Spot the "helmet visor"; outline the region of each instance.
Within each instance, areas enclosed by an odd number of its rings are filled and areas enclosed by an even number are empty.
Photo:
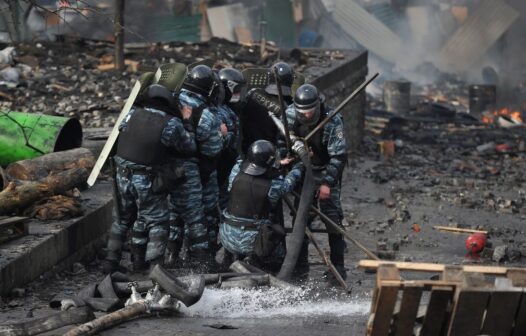
[[[296,109],[296,110],[301,118],[302,119],[306,121],[316,118],[317,112],[317,106],[314,106],[314,107],[307,109]]]
[[[315,124],[318,120],[320,115],[320,106],[319,101],[315,106],[307,108],[301,107],[296,106],[295,109],[296,110],[298,119],[302,124],[309,125]]]
[[[234,81],[228,81],[227,86],[231,93],[231,95],[230,102],[235,103],[236,103],[244,99],[247,89],[247,85],[243,83],[238,83]]]

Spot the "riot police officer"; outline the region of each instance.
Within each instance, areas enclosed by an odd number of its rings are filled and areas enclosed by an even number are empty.
[[[138,99],[138,101],[119,127],[120,133],[114,161],[116,165],[116,181],[118,193],[116,203],[117,219],[112,224],[108,246],[108,255],[103,266],[105,271],[110,272],[116,268],[121,258],[121,250],[128,230],[133,224],[131,244],[133,267],[135,271],[143,270],[150,264],[162,263],[169,231],[169,217],[167,197],[168,191],[174,184],[168,185],[166,178],[172,179],[162,173],[166,169],[160,169],[167,165],[167,154],[172,150],[182,153],[191,153],[196,151],[196,143],[191,125],[188,120],[191,116],[191,109],[187,107],[180,111],[177,102],[168,89],[158,84],[154,84],[147,87]]]
[[[281,136],[276,126],[268,114],[270,111],[279,117],[281,110],[279,104],[277,81],[279,79],[281,85],[284,101],[287,107],[292,103],[292,86],[294,79],[294,73],[292,67],[288,64],[284,62],[278,62],[271,68],[277,68],[278,78],[277,80],[273,73],[270,74],[269,83],[264,90],[255,88],[250,90],[247,94],[246,103],[240,116],[242,132],[242,139],[241,150],[244,155],[252,143],[257,140],[266,140],[271,142],[276,145]]]
[[[337,114],[323,127],[309,139],[307,144],[310,148],[313,173],[317,188],[315,197],[322,212],[335,222],[341,224],[343,218],[340,197],[342,173],[347,160],[347,152],[341,115]],[[304,138],[312,130],[332,111],[322,100],[316,87],[309,84],[304,84],[297,89],[294,98],[294,103],[286,110],[291,134]],[[346,275],[344,265],[344,255],[345,243],[342,235],[328,227],[330,251],[330,259],[344,279]],[[306,238],[298,263],[299,268],[304,268],[304,271],[308,271],[307,253],[308,241]],[[313,218],[309,218],[311,223]]]
[[[284,254],[284,241],[285,233],[284,228],[280,225],[275,213],[276,207],[284,195],[291,191],[301,179],[303,167],[301,163],[296,164],[284,178],[279,170],[280,163],[289,164],[288,158],[280,162],[278,150],[271,142],[264,140],[258,140],[250,146],[244,161],[239,161],[233,169],[229,179],[229,187],[230,195],[227,208],[223,211],[224,219],[220,226],[220,241],[225,249],[239,258],[247,256],[254,258],[265,264],[271,263],[278,267]]]
[[[181,104],[192,107],[193,111],[192,120],[195,130],[197,146],[197,155],[186,156],[182,155],[174,159],[185,168],[186,180],[181,186],[170,193],[170,223],[170,239],[169,246],[171,262],[178,256],[182,245],[183,231],[179,223],[185,224],[191,257],[206,264],[213,263],[210,247],[209,229],[217,216],[212,215],[217,207],[218,190],[217,181],[217,160],[223,147],[223,134],[226,134],[226,129],[222,127],[217,115],[217,110],[211,100],[217,84],[211,69],[205,65],[198,65],[191,70],[184,82],[183,87],[177,95]]]
[[[228,132],[224,139],[224,146],[218,166],[218,181],[220,192],[220,208],[224,209],[228,200],[228,194],[227,190],[228,184],[228,178],[232,169],[236,162],[238,156],[239,134],[239,121],[238,114],[243,102],[246,86],[246,82],[242,74],[239,70],[231,68],[223,68],[218,73],[224,93],[223,102],[218,104],[219,116],[220,120],[226,125]]]

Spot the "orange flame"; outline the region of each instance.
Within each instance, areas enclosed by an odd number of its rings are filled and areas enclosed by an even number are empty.
[[[501,108],[503,109],[496,110],[491,113],[485,113],[482,117],[482,122],[486,124],[491,124],[495,123],[499,116],[507,116],[513,120],[520,123],[523,123],[523,120],[521,116],[521,112],[512,110],[513,109],[507,108]]]

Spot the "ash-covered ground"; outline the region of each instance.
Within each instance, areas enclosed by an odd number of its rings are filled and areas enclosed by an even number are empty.
[[[524,226],[526,218],[526,159],[524,151],[526,128],[518,127],[504,130],[493,126],[464,126],[445,124],[422,123],[397,140],[394,156],[387,158],[378,152],[378,138],[369,135],[365,138],[363,152],[350,160],[344,176],[342,199],[349,233],[372,250],[395,260],[453,264],[474,263],[524,266],[526,259],[526,238]],[[153,317],[132,321],[102,333],[106,335],[173,334],[193,335],[208,334],[214,335],[275,334],[280,335],[363,334],[370,306],[370,295],[375,283],[375,275],[357,268],[357,262],[367,257],[349,241],[346,264],[349,270],[347,282],[353,290],[350,296],[338,288],[330,286],[323,279],[324,267],[315,249],[311,245],[310,260],[312,264],[309,281],[301,284],[301,291],[287,291],[276,289],[235,290],[207,289],[200,302],[175,317]],[[50,299],[57,294],[73,294],[88,283],[103,280],[97,256],[93,255],[91,259],[76,264],[73,269],[49,274],[25,287],[25,293],[19,293],[21,297],[4,298],[0,318],[1,322],[44,316],[52,312],[48,305]],[[465,241],[467,235],[437,231],[432,228],[436,225],[488,230],[490,244],[478,258],[467,256]],[[425,276],[420,274],[403,273],[404,278],[408,279]],[[328,246],[325,234],[317,234],[326,250]],[[59,334],[67,328],[50,333]],[[492,142],[496,145],[480,146]]]
[[[364,138],[362,150],[351,157],[343,179],[342,199],[347,231],[374,252],[387,259],[452,264],[473,263],[509,265],[524,265],[526,260],[526,236],[523,228],[526,218],[526,128],[522,126],[506,129],[471,121],[447,120],[423,108],[424,117],[414,118],[387,136],[369,134]],[[350,295],[323,280],[325,268],[314,247],[310,248],[311,271],[309,280],[297,292],[275,289],[235,290],[207,289],[199,303],[175,317],[153,317],[132,321],[102,333],[106,335],[148,335],[152,334],[211,335],[227,334],[276,335],[364,334],[375,276],[357,268],[358,261],[367,257],[349,241],[346,262]],[[77,117],[85,127],[111,127],[130,89],[131,80],[139,73],[117,73],[97,70],[99,66],[111,61],[112,47],[102,42],[73,41],[69,43],[19,46],[12,67],[18,69],[20,77],[3,91],[0,107],[9,109]],[[102,253],[76,263],[72,269],[45,274],[41,279],[15,291],[11,297],[2,298],[0,323],[45,316],[54,312],[49,306],[49,300],[57,294],[72,295],[89,283],[101,281],[104,276],[99,268]],[[215,58],[225,66],[269,66],[273,59],[259,60],[259,51],[214,40],[200,45],[176,44],[128,49],[127,59],[139,62],[140,71],[153,70],[162,62],[178,61],[188,63],[199,58]],[[466,85],[450,83],[416,89],[419,104],[438,99],[452,103],[457,113],[467,111]],[[433,230],[435,225],[488,230],[490,243],[479,257],[468,256],[465,244],[466,234],[456,234]],[[299,71],[306,70],[311,62],[322,67],[341,61],[340,54],[313,55],[306,65],[296,66]],[[387,138],[392,141],[395,147],[393,156],[381,154],[379,143]],[[324,249],[328,251],[327,235],[317,234]],[[370,110],[382,108],[381,102],[372,100]],[[403,273],[405,279],[428,275]],[[61,334],[69,328],[64,328],[48,334]],[[430,106],[432,112],[444,106]]]

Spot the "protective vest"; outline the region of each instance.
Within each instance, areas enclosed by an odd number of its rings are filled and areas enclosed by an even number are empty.
[[[330,160],[330,156],[328,152],[327,146],[323,144],[323,139],[324,129],[321,129],[314,134],[307,142],[308,146],[312,148],[313,154],[311,158],[311,162],[313,166],[324,166],[328,164]],[[294,127],[297,135],[303,138],[307,136],[310,132],[313,129],[323,120],[326,118],[327,114],[324,107],[322,106],[322,111],[321,111],[319,120],[317,124],[313,126],[309,126],[303,125],[297,121]]]
[[[160,140],[164,129],[172,116],[165,114],[156,113],[148,111],[143,108],[137,108],[129,120],[125,129],[120,133],[117,148],[117,155],[126,160],[142,165],[151,166],[161,164],[165,162],[167,154],[167,147],[162,144]]]
[[[270,189],[272,180],[271,178],[259,176],[252,176],[240,171],[239,173],[235,178],[230,192],[229,201],[227,208],[228,213],[237,217],[249,219],[266,219],[270,217],[271,205],[270,201],[268,199],[268,193]]]

